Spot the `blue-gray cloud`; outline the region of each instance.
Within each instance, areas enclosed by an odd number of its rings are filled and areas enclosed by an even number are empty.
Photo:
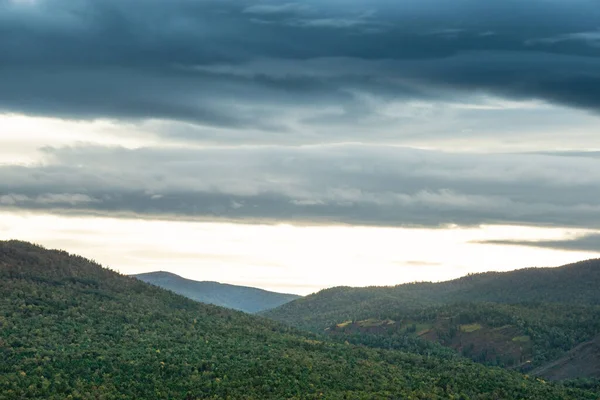
[[[281,111],[303,108],[315,111],[324,107],[341,107],[346,111],[341,118],[358,118],[362,105],[356,93],[377,95],[387,99],[450,99],[478,91],[516,99],[537,99],[596,112],[600,110],[600,52],[597,37],[600,8],[594,0],[473,1],[412,0],[399,3],[385,0],[351,1],[262,2],[239,0],[216,1],[108,0],[44,0],[28,1],[0,0],[0,110],[72,118],[170,119],[224,128],[293,132],[293,125],[281,120]]]
[[[529,241],[507,240],[496,240],[480,241],[475,243],[477,243],[501,245],[522,246],[546,248],[570,251],[583,251],[600,253],[600,233],[594,233],[575,237],[571,239],[557,240],[543,240]]]
[[[557,155],[448,153],[395,147],[339,145],[335,146],[161,149],[151,148],[132,150],[118,148],[86,147],[46,149],[46,160],[40,165],[0,167],[0,207],[19,210],[52,210],[58,212],[86,212],[105,215],[135,214],[143,218],[194,218],[263,221],[287,221],[297,223],[339,223],[396,226],[424,226],[498,224],[526,224],[600,229],[600,158]]]

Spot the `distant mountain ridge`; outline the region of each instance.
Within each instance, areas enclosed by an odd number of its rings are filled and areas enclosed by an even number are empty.
[[[153,272],[134,275],[131,275],[145,282],[174,292],[199,302],[216,305],[250,313],[255,313],[275,308],[301,297],[298,295],[273,292],[257,288],[233,285],[210,281],[200,281],[190,280],[169,272],[161,271]]]

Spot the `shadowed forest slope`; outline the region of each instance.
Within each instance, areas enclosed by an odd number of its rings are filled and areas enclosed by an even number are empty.
[[[532,374],[552,380],[564,380],[584,377],[600,379],[600,335],[591,340],[583,343],[576,347],[559,359],[532,371]]]

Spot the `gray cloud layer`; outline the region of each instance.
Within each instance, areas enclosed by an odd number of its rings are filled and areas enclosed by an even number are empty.
[[[176,120],[223,128],[252,129],[291,133],[316,112],[328,107],[339,110],[318,123],[332,123],[337,119],[364,119],[374,111],[365,106],[365,94],[385,99],[450,99],[478,92],[519,99],[537,99],[596,112],[600,110],[600,48],[597,43],[600,8],[595,0],[474,1],[412,0],[399,3],[386,0],[365,1],[321,1],[289,2],[158,0],[48,0],[26,1],[0,0],[0,110],[74,118],[152,118]]]
[[[388,147],[384,144],[428,145],[427,137],[443,138],[434,145],[481,150],[481,143],[468,141],[486,136],[534,150],[593,147],[600,114],[600,8],[595,0],[489,0],[406,0],[334,0],[297,2],[234,0],[0,0],[0,113],[12,112],[72,119],[163,120],[134,125],[180,142],[200,141],[212,145],[269,145],[264,147],[139,149],[87,147],[45,149],[45,163],[30,166],[0,165],[0,207],[108,214],[134,213],[144,216],[302,222],[334,222],[398,226],[460,224],[509,223],[600,228],[600,160],[595,153],[497,154],[448,153]],[[289,148],[280,145],[338,143],[375,142],[378,146],[321,146]],[[502,102],[497,98],[527,100],[527,105]],[[545,103],[560,105],[551,109]]]
[[[596,252],[600,253],[600,234],[588,234],[571,239],[559,240],[526,241],[506,240],[499,240],[481,241],[476,243],[503,245],[511,245],[535,247],[557,249],[571,251],[581,251]]]
[[[243,220],[310,222],[332,222],[397,226],[436,226],[448,224],[470,225],[488,223],[505,223],[600,228],[600,158],[560,155],[512,154],[481,155],[464,153],[448,153],[392,147],[346,145],[341,146],[214,148],[196,149],[151,149],[129,150],[118,148],[86,147],[46,149],[46,163],[35,166],[0,166],[0,206],[7,208],[95,212],[107,215],[134,213],[147,217],[220,218]]]

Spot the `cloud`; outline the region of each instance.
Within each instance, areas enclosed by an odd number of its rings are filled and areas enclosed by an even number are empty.
[[[579,41],[594,47],[600,47],[600,30],[596,30],[594,31],[569,33],[547,38],[535,39],[526,40],[526,44],[530,45],[543,44],[555,44],[563,42],[575,41]]]
[[[502,245],[535,247],[571,251],[583,251],[600,253],[600,233],[592,233],[567,239],[559,240],[544,240],[528,241],[506,240],[496,240],[480,241],[475,243]]]
[[[318,126],[318,136],[328,137],[327,127],[334,119],[320,120],[322,109],[342,110],[334,117],[350,126],[358,121],[366,125],[378,118],[377,108],[365,108],[364,97],[376,98],[387,104],[398,99],[457,102],[474,92],[521,100],[533,99],[596,112],[600,109],[600,55],[596,40],[600,8],[591,0],[556,1],[552,0],[478,2],[473,0],[449,3],[441,0],[395,2],[378,0],[366,3],[357,1],[255,2],[251,1],[133,0],[80,1],[54,0],[19,2],[1,0],[0,5],[0,111],[80,119],[162,119],[237,131],[262,141],[254,131],[275,132],[284,137]]]
[[[425,267],[443,266],[442,265],[442,263],[428,261],[414,260],[411,260],[407,261],[400,262],[398,263],[404,265],[408,266]]]
[[[42,164],[0,166],[0,207],[116,215],[131,213],[147,218],[216,218],[304,223],[331,222],[398,226],[459,224],[508,223],[585,227],[598,225],[598,157],[592,153],[558,152],[519,154],[482,154],[490,142],[509,147],[529,146],[528,151],[555,150],[576,142],[571,148],[595,147],[600,105],[600,54],[595,42],[600,9],[592,0],[488,1],[462,0],[451,4],[441,0],[373,1],[309,0],[301,2],[236,0],[104,0],[49,0],[26,2],[0,0],[0,112],[48,116],[70,120],[106,120],[154,139],[143,143],[169,143],[170,147],[132,150],[100,147],[46,148]],[[457,153],[416,150],[408,146],[444,148]],[[375,144],[362,146],[339,143]]]
[[[30,200],[28,196],[13,194],[8,194],[0,196],[0,205],[11,206],[17,205],[18,204]]]
[[[0,166],[1,206],[12,208],[66,212],[82,212],[107,215],[135,214],[142,218],[205,219],[223,219],[241,221],[286,221],[294,223],[341,223],[365,225],[410,226],[472,225],[485,224],[522,224],[587,228],[600,228],[600,204],[597,195],[600,189],[600,160],[592,157],[538,154],[494,154],[448,153],[389,146],[330,145],[322,146],[284,147],[280,146],[213,148],[145,148],[134,150],[98,147],[47,148],[45,161],[36,166]]]
[[[66,207],[71,206],[75,206],[98,201],[86,195],[75,193],[46,193],[33,197],[20,194],[9,193],[7,194],[0,195],[0,205],[25,207],[30,206],[40,206],[44,207],[50,205],[57,205]]]
[[[286,13],[294,14],[306,12],[311,9],[307,5],[299,3],[279,3],[277,4],[257,4],[251,5],[244,9],[244,13],[257,14],[288,14]]]

